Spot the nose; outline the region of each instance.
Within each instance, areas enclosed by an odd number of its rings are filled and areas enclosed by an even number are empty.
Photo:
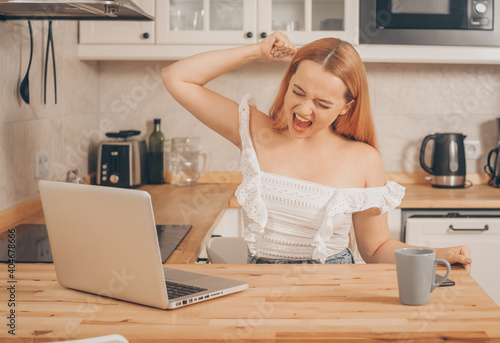
[[[303,98],[297,107],[298,113],[302,114],[303,115],[310,115],[313,113],[314,103],[313,101],[307,98]]]

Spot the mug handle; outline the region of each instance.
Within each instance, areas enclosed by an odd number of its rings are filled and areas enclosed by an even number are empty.
[[[200,168],[199,166],[200,173],[199,171],[200,175],[201,176],[207,173],[207,171],[209,164],[210,160],[210,156],[208,151],[201,151],[200,150],[199,155],[201,158],[199,162]]]
[[[438,258],[437,257],[434,261],[434,271],[433,275],[435,275],[436,269],[438,263],[442,263],[446,265],[447,269],[447,271],[444,277],[438,282],[433,281],[431,287],[431,292],[437,287],[439,287],[448,277],[451,271],[451,267],[449,262],[446,260]]]
[[[495,170],[498,156],[499,148],[495,148],[489,152],[487,159],[487,163],[485,166],[485,172],[491,177],[495,176]],[[491,158],[494,154],[495,155],[494,162],[493,168],[491,162]]]

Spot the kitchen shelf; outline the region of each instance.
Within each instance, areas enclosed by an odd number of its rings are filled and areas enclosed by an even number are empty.
[[[481,47],[435,46],[385,45],[364,45],[354,45],[364,62],[375,63],[431,63],[464,64],[500,64],[500,47]],[[83,60],[176,60],[205,51],[236,47],[236,45],[143,45],[118,44],[114,45],[78,45],[78,57]]]
[[[178,60],[188,56],[207,51],[236,47],[236,45],[158,45],[140,46],[127,44],[125,45],[78,45],[78,57],[82,60],[153,60],[157,61],[162,60]]]

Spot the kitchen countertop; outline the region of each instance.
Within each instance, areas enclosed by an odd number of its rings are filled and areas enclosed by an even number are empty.
[[[405,195],[399,208],[406,209],[423,209],[436,208],[463,209],[467,208],[472,209],[500,209],[500,188],[495,188],[487,185],[489,177],[484,173],[468,173],[466,176],[466,184],[472,183],[472,186],[465,188],[442,188],[432,187],[429,180],[427,180],[428,174],[421,172],[413,173],[386,173],[387,179],[397,182],[406,187]]]
[[[500,309],[462,267],[453,266],[450,277],[457,282],[455,286],[438,288],[431,295],[430,303],[422,306],[407,306],[399,304],[395,264],[343,265],[209,265],[187,264],[169,266],[189,271],[233,278],[249,282],[249,289],[235,294],[170,311],[157,309],[97,296],[64,288],[57,283],[53,264],[17,264],[15,270],[16,290],[15,337],[10,335],[6,325],[0,332],[0,340],[11,339],[34,342],[80,339],[111,334],[121,334],[131,342],[198,341],[291,341],[304,342],[312,340],[329,341],[418,341],[435,342],[439,341],[500,342]],[[2,284],[8,284],[7,266],[0,276]],[[6,306],[9,297],[7,292],[2,292],[0,301]],[[3,306],[1,316],[7,317],[7,307]]]
[[[447,188],[434,188],[427,184],[403,184],[406,188],[405,196],[399,208],[429,209],[432,208],[458,208],[463,209],[467,208],[478,209],[500,209],[500,189],[491,187],[485,184],[476,184],[469,188],[459,188],[455,189]]]
[[[173,225],[192,225],[191,229],[168,259],[166,263],[195,263],[202,249],[211,236],[222,216],[237,186],[235,183],[204,183],[196,186],[184,187],[178,187],[167,184],[161,185],[146,185],[139,188],[151,194],[156,224]],[[45,223],[39,197],[1,212],[0,213],[0,234],[8,229],[20,224],[41,224]]]

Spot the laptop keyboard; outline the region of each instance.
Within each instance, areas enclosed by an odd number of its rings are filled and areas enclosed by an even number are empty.
[[[176,283],[171,281],[166,281],[167,291],[167,292],[169,299],[173,299],[184,296],[204,291],[207,291],[207,289],[188,285]]]

